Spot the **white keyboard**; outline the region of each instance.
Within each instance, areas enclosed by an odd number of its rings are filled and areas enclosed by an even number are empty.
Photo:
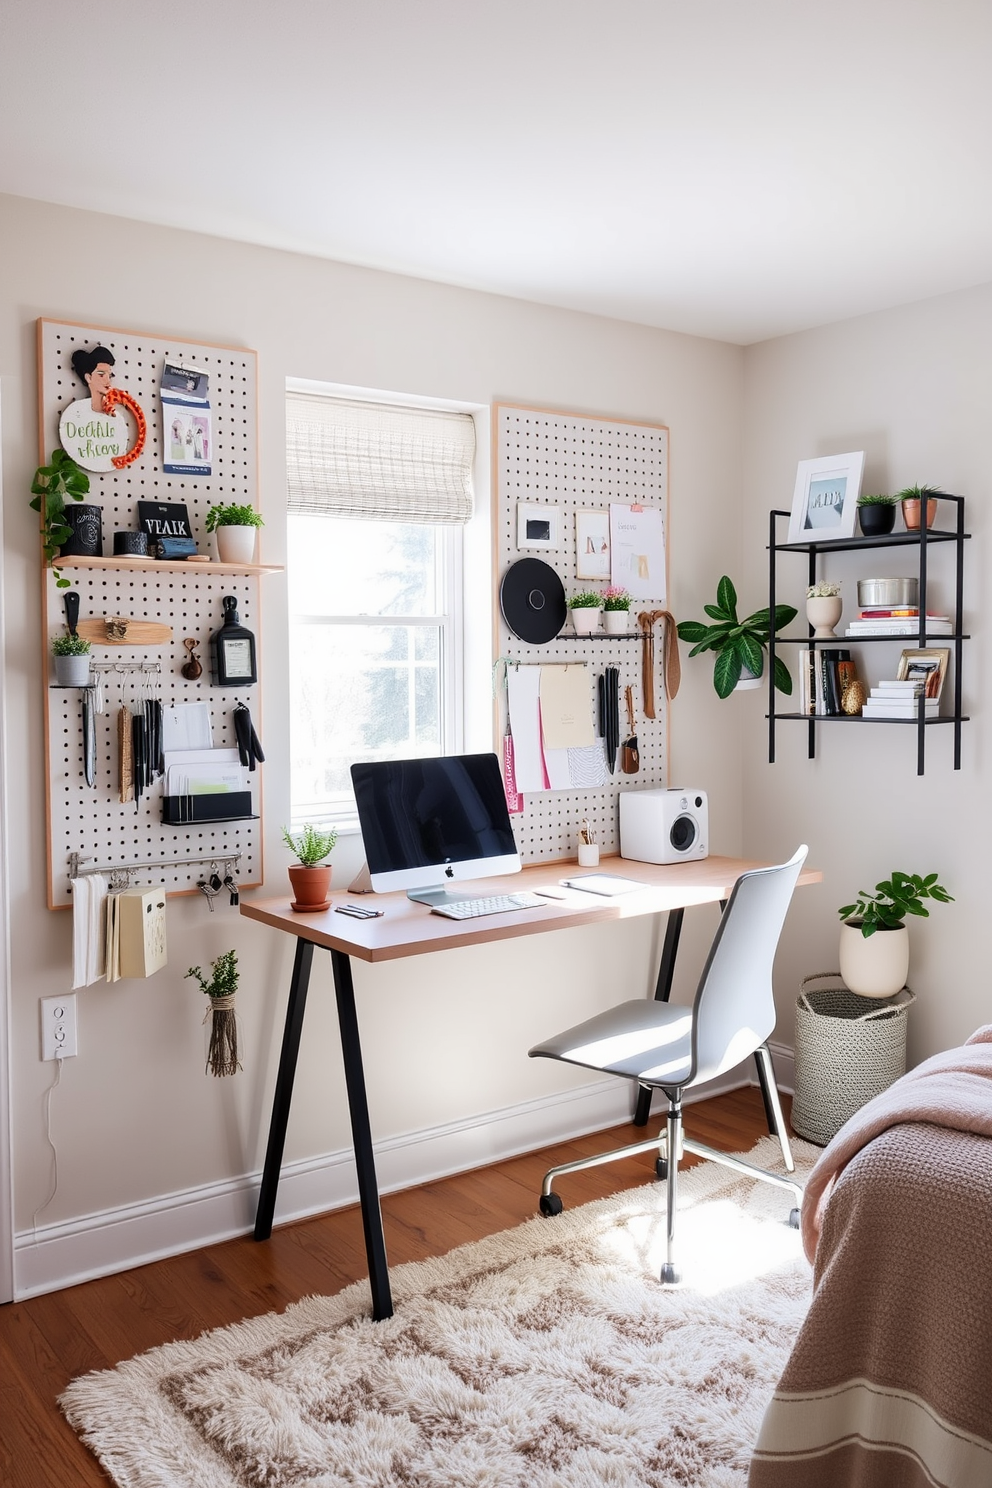
[[[535,894],[527,892],[519,892],[514,894],[474,898],[431,906],[431,912],[446,917],[458,920],[537,907],[547,907],[545,900]]]

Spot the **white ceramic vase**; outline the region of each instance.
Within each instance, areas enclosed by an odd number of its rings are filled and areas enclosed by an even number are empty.
[[[870,998],[884,998],[896,995],[906,985],[909,963],[909,935],[905,925],[897,929],[878,930],[868,938],[863,937],[860,924],[845,922],[840,928],[840,972],[843,981],[851,991]]]
[[[233,564],[250,565],[254,562],[257,528],[253,526],[223,525],[215,529],[216,546],[219,561]]]
[[[843,606],[841,596],[823,596],[807,598],[806,611],[808,622],[814,629],[814,638],[835,638],[835,627],[840,618]]]
[[[603,615],[605,631],[610,634],[626,634],[630,628],[630,616],[628,610],[604,610]]]
[[[588,607],[572,608],[570,612],[574,633],[587,635],[597,631],[600,625],[601,610],[597,607]]]

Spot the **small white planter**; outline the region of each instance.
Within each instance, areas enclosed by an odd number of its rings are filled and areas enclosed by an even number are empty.
[[[835,627],[841,616],[843,605],[841,597],[837,596],[822,596],[808,598],[806,602],[806,613],[809,624],[814,628],[814,638],[835,638]]]
[[[863,935],[859,924],[843,923],[840,930],[840,970],[843,981],[851,991],[870,998],[884,998],[896,995],[906,984],[909,965],[909,939],[907,927],[878,931],[866,939]]]
[[[759,688],[764,685],[764,679],[760,676],[755,676],[749,669],[742,667],[741,673],[738,681],[733,691],[751,690]]]
[[[91,657],[88,653],[81,655],[54,655],[54,660],[57,685],[68,687],[83,687],[89,685]]]
[[[571,608],[570,612],[574,633],[587,635],[599,631],[601,611],[598,607],[590,607]]]
[[[603,618],[605,631],[610,634],[626,634],[630,629],[630,615],[628,610],[603,610]]]
[[[257,534],[257,527],[250,526],[222,525],[215,529],[216,547],[219,561],[227,563],[246,565],[253,565]]]

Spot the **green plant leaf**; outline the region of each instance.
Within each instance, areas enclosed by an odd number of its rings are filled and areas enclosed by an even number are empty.
[[[678,623],[677,630],[678,638],[688,643],[694,643],[704,638],[709,628],[697,621],[687,621]]]
[[[760,644],[753,636],[746,632],[741,632],[737,638],[736,647],[740,656],[742,667],[746,667],[753,675],[757,677],[762,675],[764,668],[764,653]]]
[[[718,653],[714,666],[714,684],[716,692],[721,699],[726,698],[734,689],[740,677],[742,664],[740,655],[735,644],[730,643]]]
[[[717,603],[736,624],[737,620],[737,592],[729,576],[723,575],[718,583],[717,592]]]
[[[705,613],[713,619],[731,626],[737,624],[736,617],[718,605],[704,604],[703,608]]]
[[[790,697],[793,690],[793,682],[787,667],[781,657],[776,655],[774,659],[774,682],[775,688]]]

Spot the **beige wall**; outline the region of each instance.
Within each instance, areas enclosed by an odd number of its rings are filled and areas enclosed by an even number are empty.
[[[968,498],[964,628],[976,638],[965,647],[964,702],[973,720],[964,726],[962,770],[953,771],[950,728],[929,730],[926,775],[917,777],[914,730],[907,727],[821,725],[815,761],[806,759],[806,729],[798,723],[779,726],[776,765],[769,765],[763,727],[755,718],[747,737],[744,839],[756,854],[768,849],[781,835],[805,838],[827,878],[823,888],[796,896],[794,929],[780,960],[778,1038],[791,1039],[794,1000],[802,974],[837,968],[837,908],[893,870],[938,872],[956,901],[911,924],[910,985],[919,997],[909,1021],[911,1062],[961,1040],[991,1016],[987,974],[979,942],[985,835],[992,807],[983,701],[989,690],[990,652],[982,621],[988,609],[987,501],[989,494],[989,409],[992,404],[992,285],[754,346],[745,356],[745,564],[756,583],[764,573],[768,507],[789,507],[799,459],[855,449],[866,450],[864,490],[892,492],[915,482],[929,482]],[[917,571],[905,558],[882,552],[857,561],[836,559],[827,576],[842,578],[846,620],[856,609],[856,577]],[[803,606],[805,558],[784,560],[781,599]],[[880,647],[862,649],[866,680],[893,675],[899,647],[885,647],[887,666]],[[939,603],[951,603],[950,569],[935,558],[932,595]]]
[[[722,572],[739,570],[743,352],[740,348],[318,260],[7,197],[0,199],[0,390],[3,408],[4,546],[13,980],[11,990],[16,1227],[23,1257],[30,1251],[32,1217],[52,1186],[52,1162],[45,1136],[44,1096],[55,1069],[38,1058],[38,999],[69,987],[70,916],[45,910],[38,548],[27,488],[37,461],[35,319],[44,316],[251,347],[259,351],[261,488],[266,561],[284,559],[283,393],[287,375],[487,404],[496,398],[666,422],[672,430],[672,595],[676,613],[697,607]],[[72,1229],[84,1215],[113,1219],[128,1205],[168,1205],[167,1196],[223,1187],[260,1168],[292,946],[220,907],[212,917],[200,901],[172,900],[169,909],[170,968],[149,981],[92,987],[79,994],[79,1057],[66,1063],[51,1106],[60,1186],[37,1222]],[[542,1100],[584,1078],[524,1057],[530,1041],[617,995],[644,987],[654,949],[648,928],[592,930],[376,969],[356,974],[376,1136],[397,1137]],[[734,853],[744,847],[741,743],[709,686],[708,669],[693,667],[674,710],[672,778],[709,788],[715,849]],[[328,973],[321,967],[314,980],[286,1158],[316,1161],[349,1145]],[[276,575],[263,588],[262,696],[268,893],[283,892],[287,859],[278,828],[288,817],[284,580]],[[204,1078],[200,998],[182,973],[235,945],[241,956],[245,1073],[224,1082]],[[793,828],[771,833],[749,813],[749,831],[783,853],[793,845]],[[340,883],[351,869],[355,847],[343,842],[334,857]],[[700,914],[688,942],[700,947],[711,931]],[[747,697],[736,717],[760,714],[761,702]],[[750,599],[760,603],[764,580],[756,569]]]

